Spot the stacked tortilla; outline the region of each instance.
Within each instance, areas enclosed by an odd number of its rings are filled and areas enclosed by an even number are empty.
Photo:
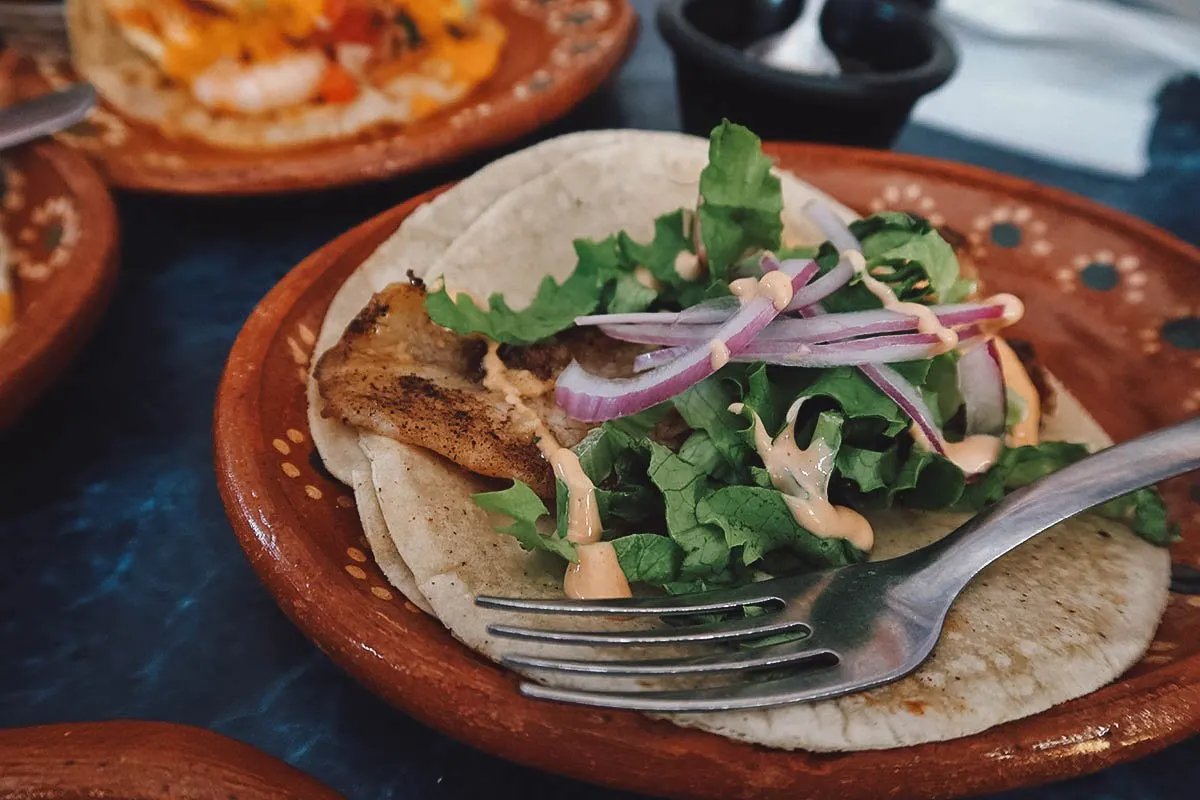
[[[832,700],[760,711],[669,716],[673,722],[772,747],[829,751],[896,747],[963,736],[1037,712],[1102,687],[1138,660],[1150,642],[1167,601],[1168,552],[1141,539],[1118,523],[1083,516],[1035,539],[985,571],[956,602],[934,655],[915,673],[889,686]],[[543,274],[562,280],[574,267],[573,239],[605,237],[619,230],[648,239],[655,216],[696,205],[700,172],[707,162],[707,141],[675,134],[638,132],[592,132],[561,137],[497,161],[417,210],[343,285],[330,307],[317,344],[317,358],[332,348],[375,293],[415,275],[482,298],[499,291],[514,308],[528,302]],[[360,516],[375,557],[390,581],[420,608],[436,616],[464,644],[494,659],[515,648],[488,635],[485,626],[500,619],[474,606],[476,595],[562,596],[561,569],[493,531],[494,521],[469,496],[492,485],[428,450],[350,428],[323,415],[324,403],[316,379],[309,383],[309,418],[313,437],[330,472],[354,489]],[[872,559],[883,559],[916,549],[954,529],[962,516],[894,510],[870,516],[879,538]],[[1043,422],[1043,437],[1103,447],[1110,441],[1078,403],[1059,386],[1055,413]],[[799,212],[806,200],[819,196],[848,220],[855,214],[789,174],[783,174],[785,240],[792,245],[821,240]],[[556,656],[596,657],[585,648],[553,648]],[[583,678],[555,677],[555,682],[578,684]],[[521,643],[520,652],[536,652],[538,647]]]

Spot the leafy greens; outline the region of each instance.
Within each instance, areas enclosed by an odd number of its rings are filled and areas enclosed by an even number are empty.
[[[801,527],[764,469],[747,418],[729,411],[735,402],[756,414],[772,438],[784,430],[788,408],[804,400],[794,426],[797,443],[820,437],[834,455],[829,500],[858,509],[901,507],[979,512],[1012,491],[1084,457],[1084,446],[1056,441],[1004,449],[990,470],[969,480],[954,463],[913,443],[908,415],[855,368],[803,369],[760,364],[730,364],[658,408],[596,427],[574,450],[596,489],[596,503],[626,579],[679,592],[751,581],[756,570],[772,572],[852,563],[866,556],[845,540],[821,538]],[[815,258],[822,271],[833,269],[839,256],[828,242],[816,249],[782,247],[782,191],[756,136],[727,122],[713,132],[697,211],[679,210],[656,219],[653,240],[640,243],[622,231],[599,242],[576,241],[577,268],[560,284],[545,278],[530,306],[514,311],[496,294],[481,308],[468,296],[451,297],[443,288],[428,295],[427,308],[433,321],[462,334],[479,334],[514,346],[540,341],[570,327],[577,316],[594,313],[681,309],[726,292],[729,276],[756,265],[760,251]],[[868,268],[903,300],[928,304],[961,302],[974,292],[974,282],[962,276],[952,247],[924,220],[905,213],[885,212],[851,223],[851,231],[862,243]],[[517,482],[509,489],[474,496],[480,506],[514,520],[498,529],[530,549],[545,550],[575,562],[576,546],[566,539],[566,488],[558,482],[558,524],[551,530],[550,511],[528,486]],[[892,366],[922,393],[947,436],[961,435],[964,400],[957,383],[957,355],[952,353]],[[1123,520],[1148,541],[1166,545],[1178,535],[1157,492],[1149,488],[1109,503],[1100,512]],[[878,299],[855,280],[824,301],[828,312],[855,311],[881,307]],[[676,415],[687,431],[672,448],[651,437],[653,427],[667,414]],[[681,275],[676,261],[702,257],[707,268],[694,278]],[[1025,411],[1019,397],[1009,397],[1009,424]]]

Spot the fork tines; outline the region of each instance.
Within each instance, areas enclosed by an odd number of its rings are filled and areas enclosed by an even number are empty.
[[[726,673],[756,671],[803,666],[806,670],[780,678],[744,679],[737,684],[648,691],[599,691],[557,688],[530,682],[521,683],[521,692],[527,696],[602,707],[663,712],[713,711],[754,708],[808,700],[840,693],[844,675],[840,675],[837,655],[819,642],[805,622],[777,612],[785,606],[784,598],[767,583],[692,596],[591,601],[522,599],[479,597],[476,604],[487,609],[516,612],[573,615],[625,615],[673,617],[739,610],[747,606],[765,607],[762,614],[699,624],[634,631],[578,631],[493,624],[487,628],[492,635],[543,645],[643,646],[751,643],[759,639],[759,646],[727,649],[693,656],[631,660],[578,659],[519,654],[503,656],[502,663],[515,669],[615,678],[619,677],[694,678]],[[761,643],[767,637],[784,637],[782,641]]]

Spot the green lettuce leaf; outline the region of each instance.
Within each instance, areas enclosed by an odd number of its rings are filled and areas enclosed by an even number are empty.
[[[683,550],[671,539],[662,535],[650,534],[633,534],[612,540],[619,564],[627,580],[632,583],[637,582],[655,585],[663,585],[673,582],[678,576],[683,559]]]
[[[487,309],[481,309],[469,295],[461,294],[453,299],[444,287],[427,295],[425,305],[430,318],[439,325],[461,334],[481,334],[501,343],[514,344],[531,344],[550,337],[572,325],[576,317],[592,313],[597,308],[602,287],[613,274],[612,257],[616,250],[615,241],[610,245],[581,241],[574,243],[579,260],[575,269],[560,285],[548,275],[543,279],[533,300],[527,307],[517,310],[511,309],[501,294],[490,295]]]
[[[553,533],[543,534],[536,524],[544,517],[549,517],[549,512],[542,500],[526,484],[515,480],[513,486],[501,491],[472,494],[472,499],[480,507],[488,511],[509,516],[514,520],[511,525],[495,527],[498,532],[514,536],[525,550],[541,550],[553,553],[571,562],[578,562],[574,543]]]
[[[727,461],[716,447],[707,433],[701,430],[693,433],[686,439],[680,448],[678,454],[681,458],[704,473],[715,477],[718,472],[729,469]]]
[[[658,299],[658,292],[654,289],[647,286],[637,279],[633,273],[623,273],[614,278],[600,304],[606,313],[635,313],[645,311]]]
[[[909,418],[896,403],[889,398],[855,367],[838,367],[821,371],[818,378],[800,393],[803,397],[824,397],[830,399],[840,407],[845,417],[850,421],[872,418],[870,427],[886,437],[894,437],[907,429],[910,423]]]
[[[629,263],[644,266],[661,285],[656,298],[658,306],[662,308],[687,308],[705,299],[709,287],[707,278],[703,276],[695,280],[685,280],[676,269],[675,264],[680,252],[695,253],[690,232],[685,229],[685,212],[682,209],[656,218],[654,239],[646,244],[639,243],[623,232],[618,235],[619,245]]]
[[[646,482],[646,472],[649,462],[647,449],[640,437],[662,413],[659,409],[653,409],[595,428],[573,448],[584,472],[595,485],[596,508],[606,531],[614,530],[619,533],[662,524],[662,503],[656,492]],[[557,528],[560,537],[565,537],[568,523],[568,491],[564,482],[556,480]]]
[[[771,173],[772,161],[762,153],[760,140],[746,128],[725,121],[714,130],[710,138],[709,161],[700,178],[701,203],[697,213],[710,276],[713,281],[724,280],[728,269],[751,250],[778,250],[781,241],[783,200],[780,180]]]
[[[735,473],[739,472],[752,454],[752,450],[741,430],[742,424],[738,417],[728,410],[729,405],[738,401],[740,393],[736,382],[714,375],[696,384],[677,396],[671,401],[680,415],[692,429],[704,432],[715,450]]]
[[[1089,451],[1084,445],[1065,442],[1043,442],[1038,444],[1004,450],[994,466],[979,481],[968,485],[958,506],[964,510],[979,511],[997,502],[1008,492],[1030,484],[1087,456]],[[1176,541],[1179,535],[1178,527],[1168,519],[1166,506],[1157,490],[1153,488],[1146,488],[1109,502],[1095,509],[1100,515],[1126,522],[1135,533],[1153,543],[1163,545]]]
[[[973,281],[961,279],[958,261],[953,249],[927,221],[902,212],[882,212],[850,224],[851,230],[861,241],[868,268],[886,266],[897,269],[909,262],[919,265],[929,281],[934,299],[940,303],[955,303],[965,299],[974,288]],[[891,284],[896,280],[892,277],[876,276]]]
[[[898,471],[896,479],[888,488],[888,503],[926,510],[941,510],[951,507],[961,499],[966,485],[965,474],[951,461],[930,451],[914,446]]]
[[[1147,487],[1116,499],[1100,507],[1097,511],[1104,516],[1125,522],[1138,534],[1152,543],[1164,546],[1178,541],[1180,537],[1178,527],[1168,519],[1168,509],[1157,489]]]
[[[860,493],[867,494],[892,486],[896,482],[899,470],[897,447],[892,447],[883,451],[878,451],[845,445],[838,451],[835,461],[837,471],[843,480],[853,482]]]
[[[798,524],[779,491],[755,486],[726,486],[701,498],[697,511],[698,520],[721,528],[729,548],[741,547],[743,561],[750,566],[759,561],[768,553],[784,550],[811,565],[819,567],[847,564],[861,559],[861,554],[845,540],[816,537]]]
[[[706,475],[664,446],[650,442],[650,457],[649,478],[662,495],[664,501],[667,533],[683,551],[684,556],[680,569],[680,576],[684,581],[718,575],[728,566],[730,552],[720,528],[701,522],[697,516],[698,501],[711,489]]]

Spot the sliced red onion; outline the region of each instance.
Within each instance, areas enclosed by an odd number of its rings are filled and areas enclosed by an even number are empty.
[[[858,337],[914,331],[919,327],[917,317],[883,309],[829,314],[811,318],[776,318],[759,336],[758,342],[788,342],[796,344],[814,344],[847,340]],[[612,338],[631,342],[669,346],[701,344],[711,339],[719,325],[637,324],[621,324],[601,324],[601,329]],[[1000,318],[1004,315],[1004,305],[963,304],[931,307],[943,326],[954,328]]]
[[[790,276],[800,278],[803,284],[807,284],[811,280],[816,277],[820,270],[819,265],[814,261],[810,259],[791,259],[781,262],[780,269]]]
[[[1005,427],[1007,400],[999,353],[993,340],[989,340],[982,345],[967,350],[958,361],[958,384],[965,402],[966,414],[966,434],[1002,435]]]
[[[913,421],[922,432],[930,447],[940,455],[945,455],[945,442],[934,421],[934,416],[916,388],[899,373],[885,365],[867,364],[860,367],[863,374],[900,407]],[[862,252],[862,245],[845,224],[828,205],[812,199],[805,205],[804,212],[838,250]],[[824,310],[818,303],[799,309],[802,316],[824,316]],[[839,266],[847,263],[844,259]]]
[[[859,367],[863,374],[901,408],[913,421],[923,433],[931,448],[940,455],[945,455],[945,442],[934,421],[934,416],[916,388],[901,375],[885,365],[867,364]],[[824,308],[818,303],[798,310],[803,317],[817,317],[825,315]]]
[[[698,345],[670,363],[630,378],[611,379],[593,375],[574,362],[558,377],[555,396],[556,402],[569,416],[582,421],[603,421],[637,413],[677,395],[716,371],[709,345]],[[762,296],[745,303],[733,317],[719,328],[713,340],[724,344],[730,355],[735,355],[748,347],[763,328],[779,314],[770,296]],[[801,285],[795,277],[791,283],[793,291]]]
[[[667,347],[641,354],[636,357],[633,366],[634,372],[640,373],[670,363],[688,352],[690,348],[696,345]]]
[[[763,362],[777,365],[804,368],[826,368],[840,366],[860,366],[866,364],[887,364],[931,358],[945,351],[941,339],[935,334],[908,333],[823,344],[810,345],[781,341],[767,341],[761,335],[748,347],[729,360],[736,362]],[[639,355],[635,360],[634,371],[639,372],[666,364],[688,352],[690,346],[674,346]],[[960,330],[960,344],[969,347],[983,343],[983,333],[979,326],[969,326]]]
[[[841,253],[847,251],[855,251],[862,252],[862,246],[858,239],[854,236],[846,224],[829,205],[816,199],[812,199],[807,202],[803,208],[803,213],[812,221],[835,248]]]
[[[854,276],[854,268],[847,260],[843,259],[830,271],[798,291],[794,296],[786,311],[794,312],[806,307],[820,302],[847,284]]]
[[[664,324],[675,325],[720,324],[729,320],[740,307],[741,303],[736,297],[720,297],[703,302],[678,312],[642,312],[618,314],[600,314],[577,317],[574,322],[578,326],[587,326],[617,324]]]
[[[860,366],[861,371],[908,415],[919,428],[932,449],[940,455],[946,455],[945,441],[934,421],[934,416],[917,389],[906,379],[889,366],[878,364]]]

